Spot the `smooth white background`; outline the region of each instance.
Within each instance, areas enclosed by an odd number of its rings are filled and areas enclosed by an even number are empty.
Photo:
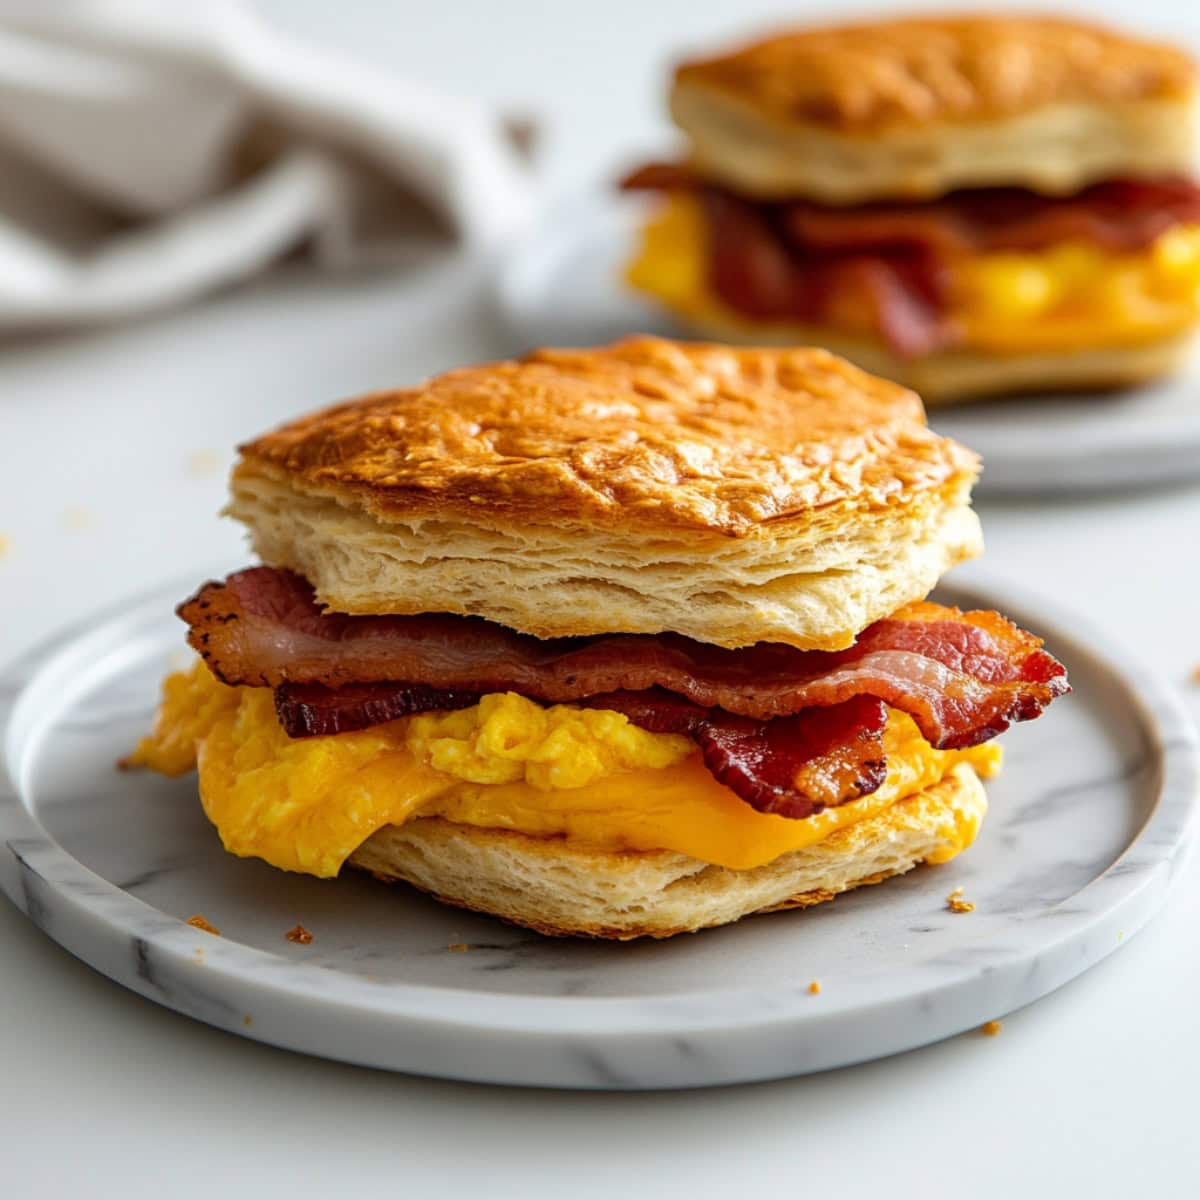
[[[999,1038],[971,1035],[880,1063],[801,1080],[711,1092],[625,1096],[521,1092],[410,1079],[305,1059],[211,1031],[124,992],[67,956],[0,900],[0,1191],[13,1197],[397,1194],[460,1196],[806,1196],[1194,1196],[1200,1189],[1194,1079],[1200,1070],[1199,858],[1160,919],[1113,958],[1050,998],[1006,1020]],[[137,326],[0,348],[0,660],[126,594],[243,554],[236,528],[215,519],[233,443],[288,415],[344,395],[512,349],[490,319],[475,265],[450,263],[403,279],[383,274],[316,280],[294,271]],[[548,192],[565,195],[601,181],[663,137],[661,73],[674,52],[778,21],[788,10],[775,5],[651,0],[395,3],[275,0],[260,7],[286,29],[545,122],[541,156]],[[1085,498],[981,504],[988,537],[986,568],[1069,601],[1128,642],[1200,706],[1190,673],[1200,661],[1200,488]],[[1154,28],[1200,45],[1200,9],[1187,1],[1137,6]],[[1072,6],[1132,19],[1124,5]]]

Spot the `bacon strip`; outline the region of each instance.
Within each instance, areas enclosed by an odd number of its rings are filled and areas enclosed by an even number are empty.
[[[652,732],[686,735],[695,742],[711,775],[757,810],[798,820],[877,790],[886,779],[887,765],[881,743],[888,710],[881,701],[863,695],[831,707],[808,709],[796,715],[758,721],[715,709],[705,709],[660,688],[634,692],[618,691],[581,699],[584,706],[621,712],[633,723]],[[478,695],[405,684],[374,683],[327,688],[317,684],[286,684],[275,689],[276,706],[283,728],[292,738],[354,731],[414,713],[462,708],[478,701]]]
[[[760,722],[716,709],[703,709],[657,688],[642,692],[619,692],[586,698],[584,705],[623,712],[631,722],[652,731],[687,734],[697,743],[705,764],[714,778],[759,811],[798,820],[876,791],[886,779],[887,765],[881,742],[887,719],[887,706],[870,696],[860,696],[831,707],[808,709],[798,714]]]
[[[781,231],[777,214],[722,192],[707,191],[700,194],[710,232],[710,281],[715,294],[743,315],[759,319],[788,319],[879,333],[898,354],[914,356],[927,353],[946,343],[952,332],[945,315],[947,278],[936,258],[917,247],[884,252],[798,253]]]
[[[1083,241],[1116,251],[1143,250],[1174,225],[1200,223],[1200,184],[1180,176],[1152,179],[1120,179],[1098,182],[1070,196],[1045,196],[1022,188],[1002,187],[957,190],[931,202],[879,202],[843,207],[827,206],[804,200],[757,202],[745,197],[733,197],[760,212],[780,215],[792,242],[810,252],[858,251],[902,247],[917,248],[940,254],[1035,250],[1068,241]],[[705,195],[731,193],[704,180],[683,165],[654,162],[629,174],[619,185],[625,190],[692,191]]]
[[[1067,197],[1048,197],[1018,188],[995,188],[958,191],[932,202],[909,204],[874,204],[848,208],[830,208],[806,202],[791,202],[784,206],[784,220],[791,239],[807,249],[823,251],[918,247],[937,254],[981,254],[1005,251],[1035,251],[1066,242],[1083,242],[1116,252],[1143,250],[1175,225],[1200,222],[1200,187],[1187,179],[1104,181]]]
[[[317,683],[281,684],[274,692],[276,712],[282,727],[291,738],[332,735],[364,729],[409,715],[431,711],[460,710],[478,703],[482,693],[409,684],[379,683],[352,683],[333,688]]]
[[[258,566],[208,584],[177,610],[190,627],[189,640],[219,679],[237,685],[404,683],[471,693],[511,690],[545,702],[572,702],[608,692],[663,688],[705,709],[716,708],[762,721],[869,695],[911,715],[926,739],[937,748],[965,747],[989,739],[1015,721],[1029,720],[1069,689],[1064,669],[1033,637],[992,612],[964,612],[928,603],[914,604],[866,629],[852,648],[837,652],[804,651],[771,642],[731,651],[672,634],[626,635],[540,640],[479,619],[444,615],[358,617],[320,611],[308,581],[288,571]]]

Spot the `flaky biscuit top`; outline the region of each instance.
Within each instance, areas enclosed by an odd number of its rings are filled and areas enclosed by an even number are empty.
[[[1014,116],[1054,104],[1114,104],[1155,99],[1186,99],[1196,88],[1196,64],[1189,55],[1175,47],[1129,37],[1089,23],[1042,17],[960,16],[881,21],[781,34],[718,57],[686,63],[676,71],[675,84],[716,90],[775,120],[821,126],[837,132],[867,134],[940,122],[968,122]]]
[[[449,371],[414,388],[376,393],[302,418],[243,446],[235,476],[268,475],[306,494],[326,495],[380,517],[442,516],[504,522],[536,517],[542,523],[693,530],[735,536],[769,531],[769,523],[812,516],[828,505],[849,501],[854,509],[886,506],[944,489],[955,477],[974,476],[978,461],[970,451],[928,429],[916,394],[864,372],[822,349],[738,349],[636,336],[596,350],[537,350],[520,359]]]

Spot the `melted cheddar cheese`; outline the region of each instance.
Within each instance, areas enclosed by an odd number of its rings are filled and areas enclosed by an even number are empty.
[[[1200,319],[1200,226],[1179,226],[1165,233],[1150,248],[1138,253],[1113,253],[1092,245],[1065,243],[1032,253],[996,253],[961,258],[952,264],[950,315],[959,333],[958,346],[991,353],[1036,353],[1144,343],[1183,333]],[[712,293],[708,280],[705,222],[698,204],[688,195],[673,195],[643,229],[641,248],[627,272],[628,281],[685,318],[751,325]],[[855,296],[840,306],[835,295],[831,300],[832,312],[858,315],[837,324],[848,333],[863,334],[863,311]]]
[[[198,661],[190,671],[167,678],[156,727],[127,761],[174,776],[198,766],[201,801],[228,851],[260,858],[279,868],[323,876],[335,875],[347,857],[379,828],[435,815],[462,824],[559,838],[600,850],[670,850],[734,869],[748,869],[811,845],[943,779],[961,761],[985,777],[998,769],[1000,752],[994,743],[958,752],[933,750],[906,715],[892,711],[884,737],[889,776],[878,792],[800,821],[759,813],[711,777],[690,740],[641,730],[619,713],[560,705],[545,708],[512,693],[486,695],[474,708],[405,718],[358,732],[302,739],[289,739],[277,720],[270,689],[226,687]],[[946,846],[936,859],[943,862],[973,842],[976,825],[969,821],[943,832]]]

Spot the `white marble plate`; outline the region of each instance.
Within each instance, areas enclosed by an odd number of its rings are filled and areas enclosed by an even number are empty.
[[[977,491],[985,493],[1052,493],[1100,491],[1200,478],[1200,359],[1172,380],[1125,392],[990,400],[933,411],[932,424],[982,454],[986,469]],[[500,269],[496,285],[501,310],[520,345],[587,345],[639,331],[689,337],[677,321],[621,283],[622,268],[632,255],[638,225],[647,210],[644,196],[587,198],[565,205],[509,256]]]
[[[1080,622],[992,587],[943,587],[940,598],[966,606],[998,607],[1045,636],[1070,669],[1075,691],[1042,720],[1009,732],[1006,771],[988,787],[993,810],[974,849],[954,862],[855,892],[815,909],[760,917],[693,936],[623,945],[547,939],[357,876],[321,882],[225,855],[194,798],[195,781],[117,772],[113,765],[150,723],[161,674],[181,659],[182,632],[170,609],[190,585],[182,584],[95,621],[35,653],[0,677],[7,779],[0,779],[0,885],[29,918],[72,953],[127,987],[198,1020],[275,1045],[379,1067],[469,1080],[589,1088],[681,1087],[763,1079],[824,1069],[904,1050],[969,1029],[1045,995],[1119,947],[1162,903],[1196,808],[1198,743],[1178,700],[1132,658],[1081,632]],[[949,913],[945,897],[958,885],[978,907],[970,916]],[[283,935],[299,922],[315,935],[309,946],[291,944]],[[185,924],[198,912],[222,930],[218,939]]]

